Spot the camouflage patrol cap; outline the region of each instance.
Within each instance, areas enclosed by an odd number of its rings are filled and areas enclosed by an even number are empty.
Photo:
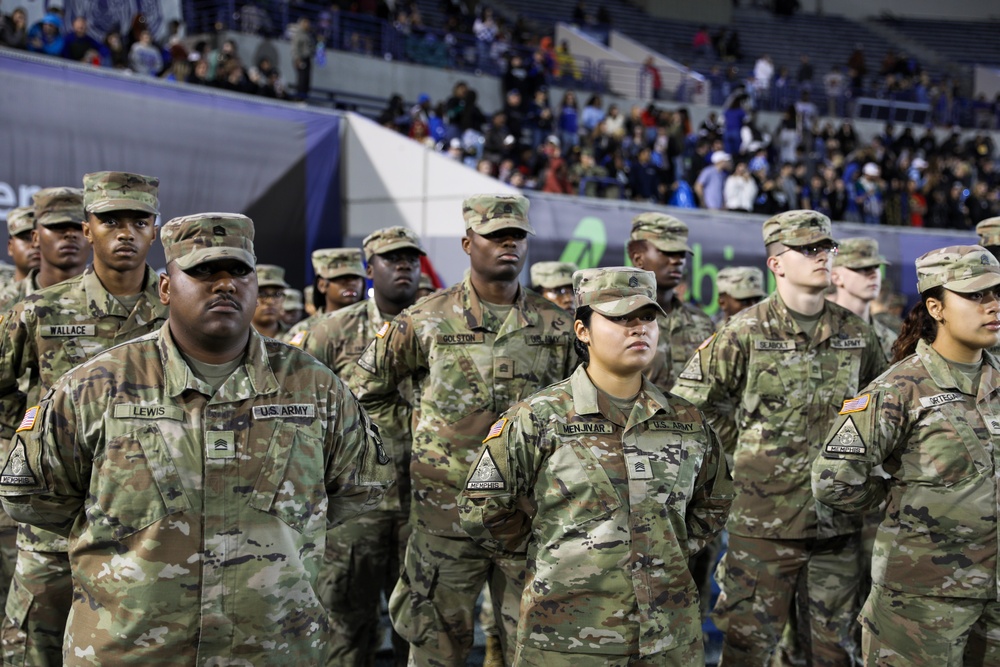
[[[719,271],[717,278],[717,285],[719,294],[727,294],[734,299],[745,299],[766,296],[763,284],[763,272],[757,267],[727,267]]]
[[[972,245],[968,246],[949,246],[931,251],[918,258],[915,263],[918,281],[917,288],[920,294],[933,287],[941,286],[954,292],[969,293],[1000,285],[1000,264],[994,256],[982,246]]]
[[[323,278],[330,279],[345,276],[358,276],[364,278],[366,274],[362,259],[362,250],[354,248],[329,248],[317,250],[312,253],[312,262],[315,274]]]
[[[662,309],[656,301],[656,286],[655,277],[652,272],[630,267],[610,267],[579,270],[573,274],[573,286],[578,307],[588,306],[598,313],[608,316],[623,316],[649,305],[655,306],[658,312],[665,315]]]
[[[663,252],[692,252],[687,243],[689,232],[688,226],[683,222],[672,216],[656,212],[646,212],[635,216],[632,221],[630,240],[645,240]]]
[[[418,290],[423,289],[434,291],[435,289],[433,282],[430,276],[424,273],[421,273],[418,285]]]
[[[250,218],[239,213],[203,213],[175,218],[164,225],[160,235],[167,263],[174,261],[181,270],[188,270],[203,263],[224,259],[237,259],[253,269],[256,265],[253,242],[254,236],[254,225]]]
[[[506,195],[483,194],[470,197],[463,201],[463,214],[465,221],[466,229],[481,235],[489,234],[499,230],[513,228],[522,230],[534,236],[535,231],[528,220],[527,215],[530,204],[526,197],[519,195]]]
[[[408,228],[401,226],[394,226],[377,230],[365,238],[363,242],[363,248],[366,262],[370,262],[373,255],[379,255],[402,249],[412,249],[417,251],[422,255],[426,255],[419,243],[417,236]]]
[[[68,223],[76,223],[82,225],[85,218],[83,206],[83,192],[80,188],[60,187],[53,187],[37,191],[33,196],[35,219],[37,225],[46,226]]]
[[[831,221],[826,215],[812,210],[793,210],[778,214],[770,218],[763,223],[763,237],[765,246],[774,243],[779,242],[789,246],[804,246],[813,244],[823,241],[833,241]]]
[[[35,227],[35,214],[34,207],[28,206],[15,208],[10,210],[7,216],[7,225],[9,237],[13,238],[23,233],[32,231]]]
[[[579,269],[575,264],[567,262],[548,261],[534,263],[530,269],[531,284],[543,288],[553,289],[573,284],[573,274]]]
[[[304,308],[306,303],[312,303],[314,297],[315,289],[313,285],[309,285],[304,288],[303,293],[303,306]]]
[[[276,265],[260,264],[256,266],[256,271],[258,279],[258,287],[274,287],[289,288],[288,283],[284,280],[285,268]]]
[[[873,239],[861,237],[842,239],[839,243],[838,253],[834,258],[833,267],[845,267],[851,269],[862,269],[891,264],[888,260],[879,254],[878,242]]]
[[[85,174],[83,178],[85,212],[100,213],[121,210],[129,210],[140,211],[154,215],[158,214],[158,178],[127,172],[104,171]]]
[[[976,231],[979,236],[979,244],[983,246],[1000,246],[1000,217],[992,217],[983,220],[977,224]]]
[[[293,288],[287,287],[284,292],[283,310],[288,311],[302,310],[304,307],[303,293],[299,290]]]

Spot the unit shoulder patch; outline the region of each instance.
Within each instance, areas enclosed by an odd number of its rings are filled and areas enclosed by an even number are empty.
[[[825,454],[839,455],[841,454],[862,455],[866,454],[867,447],[856,427],[852,417],[848,417],[827,444],[824,449]]]
[[[502,490],[506,488],[506,482],[496,464],[488,448],[484,452],[476,466],[466,485],[466,490]]]
[[[699,381],[703,380],[703,376],[700,355],[700,348],[689,361],[681,373],[679,377],[686,380]]]
[[[18,440],[9,457],[2,471],[0,471],[0,484],[15,486],[33,486],[37,484],[37,480],[31,470],[28,462],[24,443]]]

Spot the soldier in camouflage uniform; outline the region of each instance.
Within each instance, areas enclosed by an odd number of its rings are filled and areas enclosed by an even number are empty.
[[[762,271],[755,267],[726,267],[719,271],[716,281],[718,295],[719,313],[716,329],[720,330],[732,317],[760,301],[767,296],[764,287],[764,277]]]
[[[979,245],[987,248],[994,256],[1000,259],[1000,216],[986,219],[977,224],[976,229],[979,239]],[[1000,359],[1000,343],[996,346],[990,348],[989,352]]]
[[[256,268],[258,284],[258,292],[257,301],[252,322],[254,329],[261,335],[277,339],[286,331],[281,318],[285,295],[285,289],[289,287],[288,283],[284,280],[284,268],[274,265],[258,264]]]
[[[316,275],[312,301],[315,307],[315,313],[294,326],[283,336],[281,340],[300,347],[309,330],[332,313],[364,299],[364,278],[366,274],[362,259],[362,250],[353,248],[333,248],[314,251],[311,257],[313,268]]]
[[[250,326],[257,292],[250,218],[236,214],[212,213],[173,219],[161,231],[168,273],[159,280],[159,297],[171,316],[159,330],[99,354],[61,378],[36,407],[27,410],[0,471],[0,494],[10,515],[67,538],[75,593],[66,631],[63,657],[66,667],[89,665],[322,665],[331,637],[325,611],[314,588],[328,528],[376,505],[391,481],[392,466],[370,421],[343,384],[327,369],[303,352],[255,333]]]
[[[1000,559],[998,555],[998,446],[1000,442],[1000,362],[985,350],[997,344],[1000,333],[1000,263],[981,246],[952,246],[929,252],[916,260],[917,288],[923,298],[909,314],[899,338],[900,353],[909,355],[843,405],[834,424],[820,444],[822,454],[812,464],[812,484],[816,498],[830,506],[848,512],[867,512],[887,500],[887,509],[876,538],[872,567],[873,588],[861,613],[863,658],[867,666],[930,665],[941,667],[1000,665]],[[872,474],[880,464],[886,475]]]
[[[762,226],[768,267],[776,277],[777,292],[743,312],[696,352],[673,390],[705,411],[734,461],[733,472],[736,495],[727,525],[731,541],[718,572],[722,593],[715,607],[716,623],[725,634],[722,663],[728,667],[762,667],[767,664],[784,627],[798,579],[805,576],[812,664],[819,667],[851,666],[854,652],[852,629],[857,610],[857,585],[859,574],[860,519],[817,505],[811,491],[809,469],[840,402],[883,371],[886,363],[873,329],[847,310],[824,300],[834,248],[829,218],[813,211],[789,211],[768,219]]]
[[[687,244],[688,226],[672,216],[648,211],[637,216],[632,220],[632,229],[627,249],[634,266],[654,272],[657,282],[657,301],[666,315],[658,315],[659,339],[657,352],[646,375],[664,394],[669,390],[697,347],[713,333],[714,327],[710,318],[697,308],[680,300],[674,292],[682,280],[688,254],[692,251]]]
[[[421,273],[416,296],[417,300],[430,295],[437,291],[431,279],[427,274]]]
[[[85,218],[82,189],[77,188],[57,187],[40,190],[33,195],[35,222],[35,227],[32,233],[32,240],[39,250],[39,265],[37,269],[31,269],[23,280],[17,282],[14,289],[4,295],[5,301],[0,305],[1,309],[8,309],[27,296],[42,288],[51,286],[81,274],[86,267],[90,254],[90,247],[83,235],[82,225]]]
[[[87,217],[82,232],[94,253],[94,265],[80,275],[33,293],[15,305],[3,324],[3,338],[0,342],[0,428],[5,441],[13,435],[27,406],[36,404],[61,375],[101,351],[159,328],[166,317],[166,308],[158,301],[156,272],[144,263],[156,236],[155,217],[158,211],[158,179],[121,172],[98,172],[84,176],[83,205]],[[12,664],[60,665],[63,633],[72,593],[65,537],[23,524],[18,534],[18,563],[1,630],[5,660]],[[17,389],[25,377],[28,381],[26,394]]]
[[[648,664],[688,667],[705,664],[697,588],[688,570],[688,560],[722,529],[734,492],[719,442],[701,413],[684,400],[662,394],[643,374],[656,350],[657,324],[656,280],[651,272],[623,267],[579,271],[573,276],[577,303],[575,331],[585,363],[570,376],[513,406],[491,428],[464,485],[460,506],[462,527],[482,545],[503,554],[527,552],[528,567],[517,630],[515,665],[566,666]]]
[[[394,628],[411,643],[411,660],[417,665],[463,665],[473,643],[473,607],[485,580],[489,580],[508,662],[513,658],[513,638],[524,572],[524,558],[495,555],[477,546],[461,528],[456,502],[484,434],[504,409],[540,388],[569,376],[573,355],[569,314],[517,283],[527,252],[527,234],[534,232],[527,218],[528,200],[521,196],[479,194],[462,203],[467,231],[461,245],[471,260],[471,271],[462,283],[428,297],[402,312],[373,341],[359,359],[351,385],[378,424],[407,423],[413,418],[412,460],[410,465],[412,530],[401,575],[389,603]],[[398,387],[407,377],[413,380],[416,405],[408,404]]]
[[[322,598],[330,610],[336,633],[332,656],[336,664],[365,666],[373,661],[379,635],[379,604],[382,593],[389,597],[398,579],[408,534],[408,518],[410,502],[409,467],[410,423],[379,423],[382,435],[396,466],[396,488],[385,496],[377,511],[368,513],[331,531],[320,586]],[[374,288],[374,297],[337,311],[305,333],[302,347],[342,378],[350,378],[358,359],[368,343],[389,327],[390,320],[415,301],[420,271],[420,258],[425,255],[415,234],[407,228],[398,226],[377,230],[364,240],[363,249]],[[397,665],[406,665],[409,644],[397,636],[393,637]],[[412,403],[412,384],[407,378],[404,391],[407,402]]]
[[[284,290],[284,299],[282,305],[282,314],[281,319],[287,331],[303,319],[304,307],[303,292],[299,290],[289,287]]]
[[[871,303],[878,297],[882,286],[881,267],[890,264],[879,252],[878,242],[873,239],[859,237],[842,239],[831,271],[831,283],[836,290],[827,297],[835,303],[846,308],[870,324],[875,331],[887,360],[892,360],[892,346],[897,337],[897,333],[880,321],[872,318],[870,312]]]
[[[530,270],[531,287],[545,298],[568,312],[573,312],[573,274],[578,270],[574,263],[549,261],[533,263]]]
[[[6,303],[13,298],[17,290],[17,284],[26,279],[30,272],[38,269],[40,262],[40,253],[33,237],[35,226],[34,207],[25,207],[14,208],[7,215],[8,239],[7,251],[14,263],[14,269],[8,281],[0,290],[0,311],[4,310]]]

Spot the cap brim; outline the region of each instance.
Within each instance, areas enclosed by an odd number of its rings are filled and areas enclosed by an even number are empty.
[[[971,293],[986,289],[1000,285],[1000,272],[989,272],[973,277],[949,282],[942,285],[944,288],[954,292],[963,293]]]
[[[640,295],[632,295],[628,297],[600,303],[601,304],[591,304],[591,309],[605,316],[612,317],[617,317],[627,315],[649,306],[653,306],[662,315],[666,316],[665,312],[659,304],[653,299]]]
[[[291,286],[283,281],[276,281],[271,280],[267,281],[258,281],[258,287],[279,287],[287,289]]]
[[[374,255],[381,255],[403,249],[412,249],[417,251],[422,256],[426,256],[426,252],[417,245],[409,241],[404,240],[391,243],[379,249]]]
[[[325,273],[321,272],[317,272],[317,275],[327,280],[346,276],[353,276],[363,278],[363,279],[367,277],[364,272],[360,272],[354,269],[339,269]]]
[[[16,237],[26,232],[34,231],[34,225],[21,225],[13,228],[8,228],[8,233],[9,237]]]
[[[185,271],[205,263],[222,260],[233,259],[240,261],[252,269],[256,267],[255,257],[248,251],[241,248],[227,247],[220,247],[216,246],[198,249],[174,260],[178,268]]]
[[[481,235],[490,234],[505,229],[518,229],[524,231],[528,234],[535,235],[535,230],[528,222],[509,218],[499,218],[471,227],[473,231]]]
[[[67,223],[71,223],[83,225],[85,219],[65,214],[48,214],[43,216],[42,215],[42,220],[38,220],[36,224],[42,226],[47,227]]]
[[[556,289],[562,287],[572,286],[572,276],[562,279],[547,279],[535,284],[542,289]]]
[[[131,210],[140,211],[155,215],[159,213],[154,207],[139,201],[132,199],[106,199],[94,203],[86,207],[86,212],[97,213],[101,213],[122,210]]]
[[[742,292],[737,292],[729,291],[724,293],[728,294],[731,297],[738,300],[742,300],[752,298],[762,298],[767,295],[762,291]]]
[[[859,261],[838,263],[834,261],[834,267],[843,267],[855,270],[860,270],[872,268],[877,268],[886,265],[892,265],[886,258],[879,256],[875,259],[867,258]]]
[[[815,244],[824,241],[836,243],[835,239],[830,235],[820,231],[816,231],[807,237],[803,238],[796,237],[793,242],[786,241],[781,238],[775,239],[775,242],[780,242],[789,247],[796,248]]]
[[[662,252],[684,252],[693,253],[693,250],[686,244],[682,242],[674,242],[658,239],[644,239]]]

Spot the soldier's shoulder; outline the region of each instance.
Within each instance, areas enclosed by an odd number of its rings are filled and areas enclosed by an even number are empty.
[[[263,342],[271,369],[282,383],[282,378],[294,375],[309,376],[312,382],[317,382],[329,384],[336,382],[336,376],[327,366],[300,348],[282,341],[266,337],[262,337]]]
[[[147,370],[151,359],[159,360],[159,349],[158,344],[159,330],[155,330],[142,336],[120,343],[101,352],[67,372],[59,381],[63,383],[72,383],[96,373],[103,376],[117,376],[137,364]]]
[[[827,301],[826,306],[837,322],[840,330],[848,330],[865,332],[866,331],[872,330],[872,326],[866,322],[852,311],[838,304],[831,301]]]
[[[25,304],[25,309],[30,309],[42,307],[47,307],[59,302],[63,302],[68,298],[85,294],[83,284],[83,275],[81,274],[47,287],[42,288],[23,298],[20,302]]]
[[[574,314],[560,307],[529,288],[523,287],[524,293],[524,302],[526,307],[533,310],[538,313],[547,320],[560,320],[572,322]]]
[[[705,324],[714,328],[711,318],[699,307],[693,303],[685,301],[686,302],[682,302],[682,310],[692,319]]]
[[[333,337],[348,333],[346,329],[350,327],[360,319],[367,320],[367,301],[362,301],[325,315],[312,326],[309,330],[313,336],[322,336]]]

